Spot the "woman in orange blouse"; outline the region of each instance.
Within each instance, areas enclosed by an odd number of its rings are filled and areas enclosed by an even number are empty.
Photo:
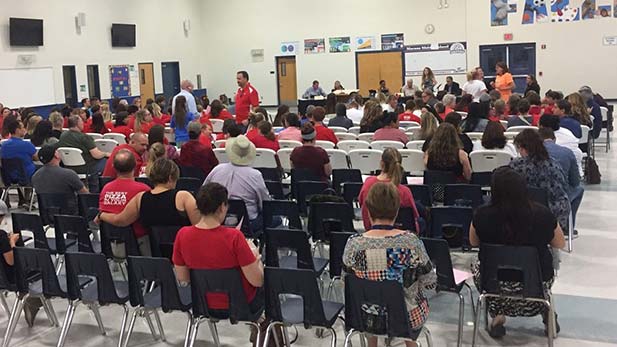
[[[515,88],[515,84],[512,75],[509,71],[507,65],[503,62],[496,62],[496,71],[497,75],[495,81],[490,83],[494,88],[499,91],[501,95],[501,99],[507,102],[512,94],[513,89]]]

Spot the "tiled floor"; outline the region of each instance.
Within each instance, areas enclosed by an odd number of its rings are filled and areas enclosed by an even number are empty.
[[[602,185],[587,187],[578,218],[579,238],[575,240],[573,254],[563,253],[561,269],[553,289],[562,332],[554,344],[559,347],[604,347],[617,346],[617,234],[613,234],[617,219],[613,204],[617,204],[617,149],[606,155],[603,149],[598,149],[597,159],[602,175]],[[66,342],[66,346],[116,346],[121,319],[122,310],[118,307],[104,307],[101,311],[107,330],[107,336],[100,335],[92,313],[82,306],[78,309]],[[457,298],[443,294],[431,299],[432,312],[427,326],[431,330],[435,347],[456,346]],[[479,340],[479,346],[546,346],[546,340],[542,333],[543,327],[538,317],[527,319],[512,319],[507,322],[508,334],[502,341],[495,341],[482,331]],[[147,325],[142,321],[137,322],[130,346],[182,346],[186,320],[184,314],[162,314],[167,342],[154,341],[148,331]],[[42,311],[37,317],[36,326],[30,330],[21,318],[10,346],[44,347],[56,345],[60,329],[50,327]],[[241,325],[233,326],[226,322],[218,324],[222,344],[226,346],[248,346],[248,328]],[[329,346],[329,338],[317,339],[314,332],[298,327],[299,337],[294,346]],[[471,345],[472,325],[471,310],[467,302],[466,323],[464,334],[464,345]],[[215,346],[206,324],[200,330],[197,346]],[[56,299],[53,303],[59,318],[62,322],[66,308],[66,302]],[[455,263],[462,267],[471,262],[469,255],[455,255]],[[343,326],[337,322],[338,346],[343,346]],[[7,322],[6,313],[0,312],[0,326],[5,326]],[[402,346],[403,342],[395,341],[393,345]]]

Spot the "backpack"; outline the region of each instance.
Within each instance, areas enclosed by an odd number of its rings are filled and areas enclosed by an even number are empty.
[[[585,164],[586,182],[589,184],[600,184],[601,182],[601,174],[599,170],[599,168],[596,162],[593,158],[589,157],[586,160]]]

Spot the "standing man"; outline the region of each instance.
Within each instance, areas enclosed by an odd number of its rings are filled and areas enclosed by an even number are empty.
[[[243,131],[244,133],[248,125],[248,117],[253,108],[256,108],[259,104],[259,95],[257,91],[249,82],[249,74],[245,71],[239,71],[237,74],[237,83],[239,88],[235,96],[236,110],[236,122],[242,125]]]
[[[185,96],[187,103],[188,111],[194,114],[198,114],[196,102],[194,97],[192,94],[194,86],[191,81],[187,80],[183,80],[181,83],[181,91],[177,95],[173,97],[172,104],[172,113],[174,112],[176,99],[179,95]]]
[[[307,89],[302,96],[303,99],[310,99],[315,97],[316,96],[321,96],[325,97],[327,95],[326,94],[323,89],[319,86],[319,81],[315,80],[312,82],[312,86]]]

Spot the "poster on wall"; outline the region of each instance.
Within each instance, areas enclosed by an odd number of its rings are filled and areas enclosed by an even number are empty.
[[[319,39],[305,39],[304,42],[304,53],[306,54],[310,54],[325,53],[325,40],[326,39],[323,38]]]
[[[596,0],[584,0],[581,6],[581,18],[584,20],[590,19],[594,19],[595,18],[596,6]]]
[[[405,76],[421,76],[425,67],[429,66],[435,75],[461,74],[467,72],[466,42],[445,42],[447,43],[410,45],[405,46]]]
[[[377,49],[376,41],[375,36],[358,36],[360,37],[355,37],[355,49],[358,50],[373,50]]]
[[[508,24],[508,18],[509,6],[507,0],[490,0],[491,22],[491,26],[504,26]]]
[[[599,5],[596,11],[596,18],[610,18],[611,16],[611,5],[601,5],[600,7]]]
[[[299,41],[292,41],[290,42],[281,42],[279,50],[279,54],[282,55],[296,55],[298,51],[300,45]]]
[[[522,24],[526,24],[543,23],[547,22],[549,18],[546,4],[546,0],[525,0],[525,3],[522,20]]]
[[[570,4],[570,0],[562,0],[551,3],[551,22],[569,22],[578,21],[580,18],[580,13],[579,8]]]
[[[381,46],[383,51],[390,50],[400,50],[404,48],[404,33],[397,33],[393,34],[381,34]]]
[[[111,97],[127,97],[131,95],[130,82],[129,65],[112,65],[114,66],[109,66],[110,79]]]
[[[518,6],[517,4],[518,0],[508,0],[508,13],[516,13],[518,10]]]
[[[329,52],[332,53],[351,52],[351,40],[349,36],[345,37],[333,37],[329,38]]]

